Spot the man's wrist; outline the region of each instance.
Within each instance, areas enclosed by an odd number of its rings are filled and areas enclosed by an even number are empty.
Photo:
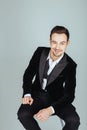
[[[55,113],[54,108],[51,106],[47,108],[50,116]]]
[[[51,106],[50,107],[52,111],[52,114],[56,113],[55,112],[54,108]]]

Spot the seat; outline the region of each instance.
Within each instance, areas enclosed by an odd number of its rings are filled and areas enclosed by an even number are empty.
[[[54,115],[54,116],[49,117],[49,119],[43,122],[40,121],[36,119],[39,124],[40,128],[43,130],[60,130],[64,127],[64,123],[65,124],[63,120],[58,117],[59,116]]]

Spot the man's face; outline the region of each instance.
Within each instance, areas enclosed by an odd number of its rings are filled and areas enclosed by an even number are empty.
[[[56,59],[59,58],[63,53],[64,55],[64,51],[65,52],[67,47],[69,43],[69,41],[67,41],[67,36],[63,33],[61,34],[53,33],[50,40],[51,53],[53,57],[54,56]]]

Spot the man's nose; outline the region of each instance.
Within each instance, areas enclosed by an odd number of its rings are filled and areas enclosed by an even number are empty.
[[[56,49],[59,49],[60,47],[59,43],[56,44]]]

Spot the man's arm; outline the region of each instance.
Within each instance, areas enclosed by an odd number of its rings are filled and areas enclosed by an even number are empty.
[[[42,49],[38,48],[37,49],[34,53],[27,68],[25,71],[24,75],[23,76],[23,87],[22,85],[23,89],[23,98],[25,94],[30,93],[31,93],[32,81],[35,75],[39,65],[38,66],[39,62],[39,58],[41,53],[41,50]]]
[[[66,105],[67,105],[73,102],[74,98],[75,98],[75,94],[76,80],[76,66],[78,65],[75,64],[73,65],[68,67],[68,71],[65,78],[64,85],[64,89],[63,96],[62,97],[52,104],[53,109],[54,107],[55,112],[57,111],[55,110],[59,110]]]

